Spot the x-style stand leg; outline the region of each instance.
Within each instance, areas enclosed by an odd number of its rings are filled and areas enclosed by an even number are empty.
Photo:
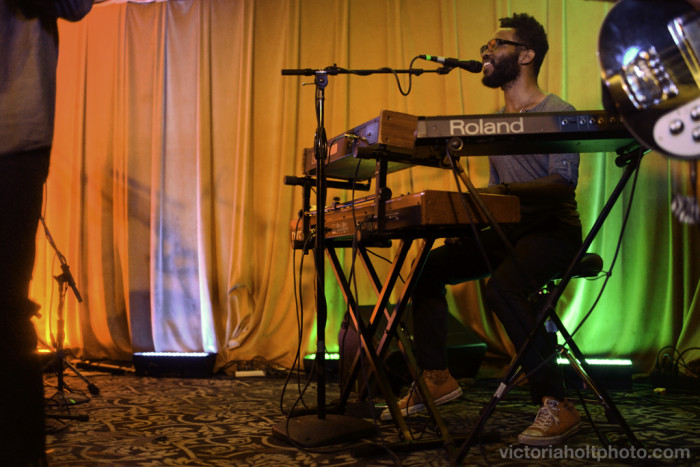
[[[400,327],[401,319],[418,277],[434,242],[434,238],[424,239],[419,246],[418,254],[413,263],[403,286],[397,302],[391,311],[387,308],[389,300],[414,239],[409,238],[401,240],[386,280],[382,283],[364,247],[358,246],[361,260],[378,295],[377,302],[366,325],[359,314],[357,304],[334,249],[327,246],[327,254],[349,308],[349,314],[359,333],[361,344],[350,366],[348,379],[341,389],[341,406],[347,402],[353,384],[358,376],[362,354],[366,356],[371,366],[370,370],[376,379],[388,408],[404,442],[417,445],[398,406],[382,363],[385,357],[392,339],[397,336],[400,347],[406,358],[425,406],[440,434],[442,442],[447,447],[451,456],[454,449],[454,444],[423,379],[419,377],[416,363],[408,338]],[[386,317],[386,327],[375,349],[373,338],[379,327],[382,317]]]
[[[548,316],[564,339],[564,343],[556,346],[557,352],[567,359],[569,363],[574,370],[596,396],[605,410],[606,416],[610,422],[618,424],[629,439],[631,444],[641,448],[641,444],[636,438],[631,429],[605,389],[595,381],[592,375],[590,366],[587,362],[582,352],[562,323],[559,317],[554,310],[550,310]],[[567,350],[566,345],[571,350]]]

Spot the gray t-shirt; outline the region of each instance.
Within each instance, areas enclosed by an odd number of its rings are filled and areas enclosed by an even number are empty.
[[[521,218],[520,228],[526,229],[535,224],[556,222],[560,222],[574,226],[581,227],[575,196],[575,189],[578,183],[579,165],[580,157],[578,153],[565,153],[563,154],[537,154],[489,156],[490,174],[489,186],[504,183],[524,183],[553,174],[559,174],[569,182],[572,188],[571,193],[566,196],[531,204],[521,198]],[[575,107],[553,94],[548,94],[544,100],[526,112],[549,112],[574,111]],[[503,112],[502,108],[499,113]]]
[[[57,18],[76,21],[85,16],[92,8],[93,0],[55,0],[51,2],[36,2],[0,0],[0,45],[2,56],[0,60],[0,156],[50,147],[53,139],[56,85],[56,71],[58,55],[58,41]]]
[[[571,183],[574,189],[577,185],[578,179],[579,153],[567,153],[565,154],[537,154],[502,156],[489,156],[490,168],[490,178],[489,185],[495,185],[501,183],[526,182],[552,174],[559,174]],[[549,94],[537,105],[526,112],[547,112],[574,111],[575,107],[553,94]],[[503,112],[502,108],[499,113]]]

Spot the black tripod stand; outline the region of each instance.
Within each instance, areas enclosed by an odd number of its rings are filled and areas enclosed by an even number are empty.
[[[62,273],[54,277],[59,286],[59,301],[57,309],[57,327],[56,338],[52,340],[52,346],[54,353],[54,357],[52,361],[57,377],[57,392],[51,399],[57,401],[60,405],[65,407],[72,404],[66,399],[65,390],[69,389],[64,380],[64,371],[66,367],[71,369],[75,375],[84,381],[87,385],[88,391],[93,395],[98,395],[100,391],[98,387],[92,383],[83,375],[82,375],[72,363],[66,360],[65,355],[64,343],[65,337],[65,325],[64,312],[65,298],[67,291],[67,285],[71,288],[78,302],[82,302],[82,298],[76,286],[75,282],[65,258],[61,253],[57,247],[43,218],[44,217],[40,217],[48,242],[54,250],[61,264]],[[59,418],[67,418],[76,419],[84,421],[88,420],[88,415],[82,415],[77,416],[67,415],[61,415],[47,414],[48,417]]]

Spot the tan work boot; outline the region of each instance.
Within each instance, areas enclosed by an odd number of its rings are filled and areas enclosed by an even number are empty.
[[[518,441],[522,444],[533,446],[546,446],[559,444],[579,430],[581,423],[581,417],[571,401],[565,398],[562,402],[557,399],[545,396],[542,400],[543,404],[538,413],[533,424],[521,433],[518,437]]]
[[[462,394],[462,390],[458,383],[447,368],[442,370],[424,370],[423,375],[426,385],[436,405],[441,405],[460,397]],[[398,402],[398,406],[401,411],[402,415],[407,416],[425,409],[421,396],[414,382],[407,395]],[[391,420],[392,416],[388,408],[381,413],[380,420]]]

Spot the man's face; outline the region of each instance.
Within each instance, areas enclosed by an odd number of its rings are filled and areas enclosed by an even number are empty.
[[[516,45],[512,42],[519,43],[516,37],[513,29],[499,29],[494,35],[487,45],[490,46],[482,52],[483,73],[482,82],[485,86],[492,88],[500,88],[516,79],[519,75],[521,71],[521,67],[519,63],[519,56],[524,47]],[[498,42],[502,40],[506,42]]]

